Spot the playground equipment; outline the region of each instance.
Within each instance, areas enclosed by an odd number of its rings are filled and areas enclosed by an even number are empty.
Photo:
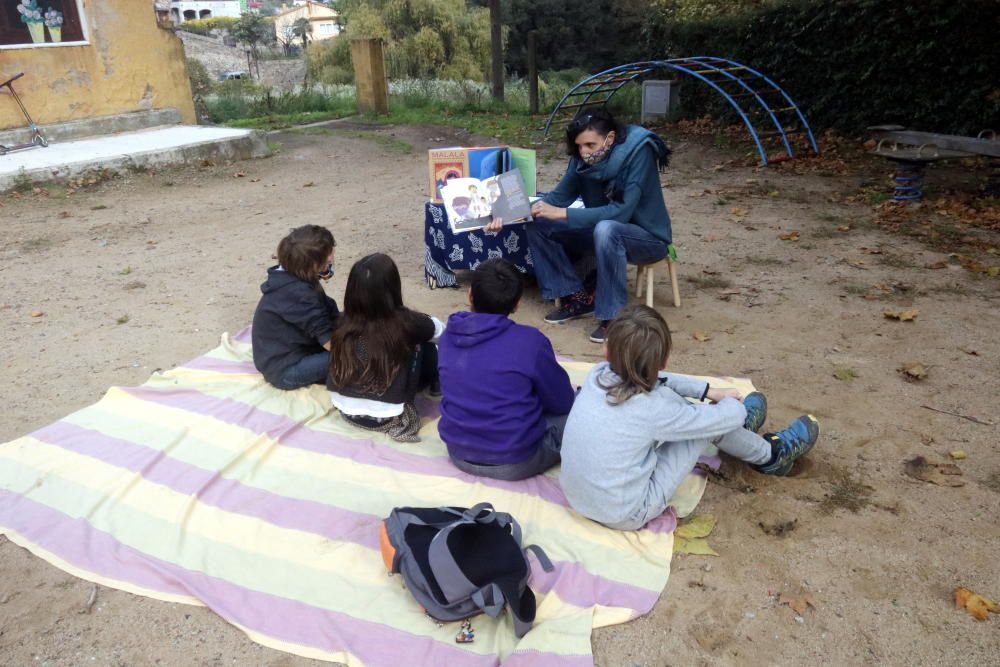
[[[709,86],[724,98],[744,122],[756,146],[762,164],[768,164],[769,159],[762,141],[770,137],[779,137],[787,158],[795,157],[790,136],[804,135],[813,154],[820,153],[817,144],[805,116],[790,96],[771,79],[754,69],[727,59],[710,56],[693,57],[632,63],[609,69],[584,79],[567,92],[551,113],[544,127],[546,138],[555,119],[561,115],[567,122],[581,107],[605,104],[626,84],[647,78],[659,72],[670,71],[680,72]],[[758,129],[761,124],[775,128],[762,132]]]
[[[24,143],[7,146],[0,143],[0,155],[13,151],[38,147],[48,147],[48,142],[44,137],[40,129],[33,120],[13,87],[13,82],[24,76],[23,72],[16,75],[0,84],[0,92],[7,88],[27,120],[31,134],[30,140]]]
[[[988,189],[992,192],[1000,192],[1000,140],[994,130],[982,130],[976,138],[908,130],[898,125],[880,125],[868,128],[878,143],[872,153],[889,160],[897,165],[897,171],[893,178],[895,182],[894,200],[907,201],[919,200],[923,194],[923,180],[926,167],[930,162],[981,156],[990,157],[992,172]]]

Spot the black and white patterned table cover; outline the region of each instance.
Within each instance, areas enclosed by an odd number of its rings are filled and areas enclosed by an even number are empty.
[[[483,261],[497,257],[508,259],[521,273],[534,274],[534,269],[523,223],[506,226],[498,233],[476,231],[452,233],[443,204],[437,204],[427,201],[425,205],[425,278],[430,287],[454,287],[458,285],[454,270],[473,270]]]

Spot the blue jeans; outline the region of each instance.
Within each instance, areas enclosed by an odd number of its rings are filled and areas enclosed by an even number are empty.
[[[330,352],[324,351],[319,353],[308,355],[286,370],[281,379],[280,383],[276,385],[279,389],[292,390],[313,384],[325,384],[329,370],[330,360]]]
[[[571,227],[566,222],[541,219],[526,224],[526,230],[537,280],[544,299],[556,299],[584,290],[582,281],[575,271],[567,250],[584,255],[595,255],[597,265],[597,285],[595,299],[595,317],[599,320],[612,320],[628,302],[627,264],[646,264],[664,259],[668,251],[667,244],[638,225],[603,219],[590,228]]]
[[[456,467],[464,472],[473,475],[508,481],[517,481],[543,473],[561,461],[560,453],[562,440],[568,415],[544,415],[547,428],[541,439],[537,443],[537,447],[534,454],[524,461],[507,464],[479,464],[452,457],[451,460]]]

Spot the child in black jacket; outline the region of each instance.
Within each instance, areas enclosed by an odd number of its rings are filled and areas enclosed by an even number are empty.
[[[309,385],[323,383],[328,375],[330,340],[339,311],[336,302],[326,295],[320,283],[332,277],[335,241],[331,231],[317,225],[306,225],[295,229],[280,242],[277,251],[279,264],[268,269],[268,278],[261,286],[262,295],[253,318],[252,339],[254,364],[268,382],[279,389],[290,390]]]

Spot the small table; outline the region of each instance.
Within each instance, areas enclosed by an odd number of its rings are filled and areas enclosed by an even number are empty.
[[[443,204],[436,204],[429,201],[425,203],[425,278],[430,289],[459,286],[454,270],[473,270],[483,261],[494,258],[503,258],[509,261],[522,273],[533,274],[534,268],[523,224],[505,225],[501,232],[486,232],[481,230],[453,233],[448,222],[447,213]]]

